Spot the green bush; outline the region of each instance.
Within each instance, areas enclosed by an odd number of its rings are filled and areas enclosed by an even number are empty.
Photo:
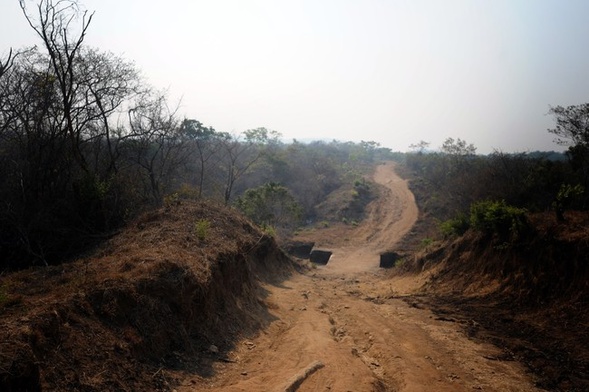
[[[236,200],[235,204],[238,209],[258,225],[263,226],[272,226],[275,228],[293,228],[299,225],[303,212],[301,207],[286,187],[276,183],[270,182],[258,187],[249,189],[241,196]]]
[[[470,228],[470,224],[469,217],[462,213],[454,218],[444,221],[439,224],[439,228],[443,236],[447,237],[454,236],[461,236]]]
[[[209,221],[205,219],[201,219],[196,222],[194,226],[194,230],[195,234],[199,240],[203,241],[207,238],[210,227],[210,223]]]
[[[262,231],[267,235],[272,237],[276,237],[276,229],[272,226],[267,224],[263,224],[261,227]]]
[[[470,224],[472,228],[488,234],[495,234],[503,238],[511,237],[516,238],[520,236],[528,227],[528,222],[526,216],[526,210],[506,204],[505,201],[498,201],[486,200],[473,203],[470,210]]]
[[[422,239],[420,244],[422,248],[427,250],[434,242],[435,241],[431,238],[427,237],[423,239]]]
[[[564,221],[564,211],[570,207],[574,202],[581,201],[585,190],[583,186],[579,184],[575,185],[566,184],[562,184],[559,190],[555,199],[552,204],[552,206],[556,213],[558,221]]]
[[[354,181],[352,193],[353,198],[357,199],[357,198],[369,196],[371,192],[371,188],[370,183],[365,180],[364,178]]]

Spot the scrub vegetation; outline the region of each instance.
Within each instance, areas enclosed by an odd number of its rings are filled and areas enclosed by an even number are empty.
[[[536,374],[539,386],[551,390],[587,390],[589,336],[582,326],[587,325],[589,216],[589,104],[551,108],[556,128],[548,130],[567,151],[477,154],[475,145],[449,136],[440,148],[430,149],[428,141],[417,142],[408,153],[395,152],[372,141],[283,141],[279,132],[262,127],[231,134],[182,116],[164,93],[148,85],[133,62],[85,44],[94,15],[79,11],[77,1],[40,0],[35,7],[21,0],[24,16],[41,40],[39,47],[11,50],[0,61],[0,315],[3,345],[0,354],[0,390],[171,390],[180,380],[165,379],[163,370],[193,372],[203,381],[214,374],[217,361],[232,362],[227,356],[244,339],[252,338],[275,321],[267,287],[279,288],[291,276],[309,266],[286,256],[280,245],[302,238],[304,246],[321,237],[330,244],[382,247],[406,204],[415,205],[408,192],[393,195],[394,185],[383,179],[372,181],[375,168],[385,161],[408,181],[419,209],[419,221],[407,235],[394,241],[399,257],[390,275],[422,276],[419,296],[409,297],[416,310],[422,304],[443,315],[452,311],[467,324],[476,317],[486,329],[473,331],[472,336],[499,344]],[[376,305],[394,298],[390,284],[388,297],[369,297]],[[562,327],[540,325],[553,317],[562,320]],[[519,317],[503,321],[516,305]],[[371,291],[380,288],[377,280],[365,284]],[[350,290],[338,296],[361,294]],[[350,285],[360,283],[346,275]],[[386,380],[377,378],[382,391]],[[111,366],[102,371],[98,362]]]

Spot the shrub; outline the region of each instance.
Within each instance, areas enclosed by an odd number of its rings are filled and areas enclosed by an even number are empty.
[[[427,237],[427,238],[422,239],[420,244],[423,249],[427,250],[434,242],[435,241],[431,238]]]
[[[176,193],[180,199],[188,199],[197,200],[199,197],[199,192],[198,188],[197,188],[185,183],[183,183],[180,187]]]
[[[207,238],[208,232],[210,228],[210,223],[209,221],[205,219],[201,219],[196,222],[194,226],[194,231],[196,235],[199,240],[203,241]]]
[[[287,188],[277,183],[270,182],[258,187],[249,189],[240,197],[236,201],[235,206],[256,224],[261,226],[268,225],[278,228],[291,228],[295,227],[300,223],[302,215],[302,208],[294,198]]]
[[[496,201],[486,200],[473,203],[470,210],[470,224],[472,228],[488,234],[494,234],[504,238],[508,237],[517,238],[528,228],[528,222],[526,216],[526,210],[506,204],[505,201]]]
[[[263,224],[261,227],[262,231],[267,235],[272,237],[276,237],[276,229],[272,226],[267,224]]]
[[[165,196],[164,199],[164,204],[167,208],[168,207],[175,205],[178,205],[180,202],[180,197],[178,193],[176,192]]]
[[[331,225],[330,224],[329,222],[324,220],[324,221],[319,222],[318,225],[321,228],[327,228]]]
[[[363,178],[358,180],[354,181],[352,193],[352,197],[355,199],[363,197],[367,197],[371,195],[371,190],[370,183],[368,182]]]
[[[444,237],[457,236],[461,236],[470,228],[470,224],[469,217],[462,213],[454,218],[444,221],[439,224],[439,228],[441,232]]]
[[[579,184],[573,186],[569,184],[562,184],[555,199],[552,204],[553,209],[555,210],[558,221],[564,221],[564,211],[571,205],[576,201],[581,200],[585,190],[583,186]]]

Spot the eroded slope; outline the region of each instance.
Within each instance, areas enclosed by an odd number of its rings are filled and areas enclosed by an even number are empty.
[[[292,271],[290,264],[271,239],[229,209],[216,205],[186,201],[145,215],[94,255],[67,265],[19,272],[2,278],[2,305],[0,313],[0,391],[73,390],[95,391],[138,390],[169,390],[175,383],[173,371],[185,369],[203,377],[211,376],[213,363],[224,358],[225,352],[233,347],[236,340],[267,326],[274,318],[260,302],[266,294],[257,279],[278,283]]]

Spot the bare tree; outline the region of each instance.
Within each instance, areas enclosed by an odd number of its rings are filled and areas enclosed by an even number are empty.
[[[9,72],[13,65],[16,57],[19,54],[15,54],[11,48],[8,54],[4,60],[0,59],[0,83]],[[0,89],[0,110],[5,108],[6,103],[7,93],[4,89]],[[0,114],[0,134],[5,130],[6,124],[4,120]]]
[[[556,126],[548,131],[556,136],[556,142],[561,145],[568,146],[567,155],[572,168],[577,173],[579,182],[587,189],[589,189],[589,103],[564,107],[560,106],[552,107],[549,112],[554,118]],[[589,192],[586,191],[585,202],[589,204]]]
[[[19,0],[22,11],[29,24],[42,40],[50,60],[51,71],[56,80],[60,95],[60,101],[63,111],[64,126],[70,141],[70,146],[75,160],[83,171],[88,172],[88,166],[80,148],[83,127],[76,123],[75,109],[77,80],[75,62],[80,53],[87,31],[94,15],[81,10],[77,0],[42,0],[37,4],[34,12],[30,11],[26,4],[26,0]],[[75,33],[73,24],[76,20],[80,22],[79,32]]]
[[[38,47],[11,53],[0,61],[0,200],[0,236],[12,238],[10,248],[7,252],[0,241],[0,255],[8,254],[18,259],[58,259],[72,248],[72,243],[82,244],[96,233],[112,229],[111,223],[120,224],[127,204],[119,197],[125,188],[122,175],[116,179],[122,136],[120,118],[128,102],[143,91],[142,81],[134,65],[114,55],[86,47],[84,40],[93,15],[81,10],[76,0],[39,0],[34,3],[27,0],[19,0],[25,18],[44,44]]]
[[[226,137],[221,139],[224,152],[223,165],[225,170],[224,203],[229,204],[236,181],[238,180],[254,166],[263,156],[268,146],[272,146],[277,140],[280,134],[275,131],[271,131],[264,128],[259,128],[248,130],[243,132],[242,138],[237,137],[233,137],[227,134]]]
[[[171,111],[164,95],[149,94],[139,101],[137,105],[128,112],[129,117],[130,133],[124,137],[125,154],[129,160],[138,165],[146,175],[147,187],[156,205],[160,205],[163,201],[163,197],[168,186],[179,168],[186,160],[188,155],[187,146],[180,132],[179,122],[176,114],[177,108]]]
[[[420,154],[424,153],[429,147],[430,145],[430,143],[426,141],[422,140],[420,140],[420,141],[414,144],[409,145],[409,147],[411,150]]]
[[[95,160],[103,160],[103,175],[107,177],[118,171],[117,164],[120,155],[117,147],[120,132],[119,115],[125,106],[134,98],[146,93],[147,89],[143,84],[138,71],[132,63],[112,54],[99,51],[95,49],[84,49],[75,63],[77,77],[75,105],[72,111],[75,115],[76,127],[81,137],[79,143],[92,142],[91,145],[96,151],[94,155]],[[98,170],[99,162],[95,162],[93,170]],[[103,148],[105,153],[101,154]]]
[[[14,54],[12,49],[11,47],[8,54],[4,60],[0,59],[0,78],[2,78],[5,73],[10,69],[13,63],[16,54]]]
[[[181,134],[189,140],[194,146],[196,151],[198,162],[198,176],[197,180],[198,192],[198,198],[202,197],[205,184],[205,179],[207,175],[209,161],[218,153],[221,143],[218,141],[225,139],[228,135],[221,132],[217,132],[211,127],[206,127],[199,121],[192,119],[185,119],[182,123],[180,129]]]

